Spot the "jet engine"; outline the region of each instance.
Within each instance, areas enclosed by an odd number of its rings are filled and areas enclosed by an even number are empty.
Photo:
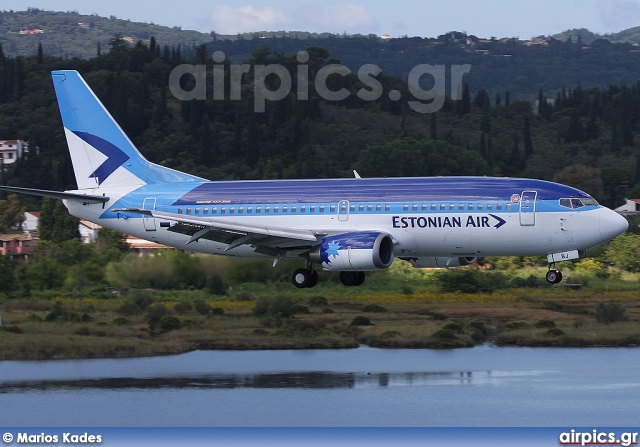
[[[423,257],[419,258],[403,258],[411,263],[412,266],[416,268],[445,268],[465,266],[471,265],[477,261],[477,257]]]
[[[374,232],[355,232],[325,237],[320,245],[312,248],[309,254],[309,258],[312,262],[321,264],[324,270],[331,271],[368,271],[388,268],[394,260],[394,244],[389,234]]]

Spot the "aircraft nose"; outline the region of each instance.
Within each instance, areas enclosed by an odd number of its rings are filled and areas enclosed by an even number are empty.
[[[599,224],[601,237],[603,242],[606,242],[625,232],[628,228],[628,221],[621,215],[609,209],[604,208],[600,214]]]

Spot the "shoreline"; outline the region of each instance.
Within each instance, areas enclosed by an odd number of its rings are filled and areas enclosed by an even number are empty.
[[[2,325],[0,329],[0,360],[29,360],[129,358],[182,354],[196,350],[217,350],[350,349],[364,346],[387,349],[461,349],[489,343],[499,347],[640,347],[640,298],[633,292],[600,292],[519,289],[502,293],[484,294],[442,294],[436,293],[296,299],[280,297],[238,301],[224,297],[193,304],[182,301],[149,301],[144,309],[130,306],[135,299],[86,299],[81,316],[70,300],[8,300],[1,304]],[[618,312],[618,318],[605,324],[599,314],[605,305]]]

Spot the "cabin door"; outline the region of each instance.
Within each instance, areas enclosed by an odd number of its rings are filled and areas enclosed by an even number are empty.
[[[156,227],[155,218],[149,215],[143,215],[143,221],[144,227],[146,231],[156,231]],[[143,202],[143,209],[148,210],[155,210],[156,204],[156,198],[145,198]]]
[[[523,191],[521,196],[520,203],[520,222],[521,226],[531,226],[535,225],[535,217],[536,205],[537,191]]]

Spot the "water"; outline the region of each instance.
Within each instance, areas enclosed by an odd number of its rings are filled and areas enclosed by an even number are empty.
[[[465,350],[384,350],[364,347],[352,350],[260,351],[199,351],[181,355],[153,358],[64,361],[0,362],[0,417],[4,426],[191,426],[491,426],[636,426],[640,417],[640,350],[632,348],[547,349],[543,348],[502,348],[483,346]]]

